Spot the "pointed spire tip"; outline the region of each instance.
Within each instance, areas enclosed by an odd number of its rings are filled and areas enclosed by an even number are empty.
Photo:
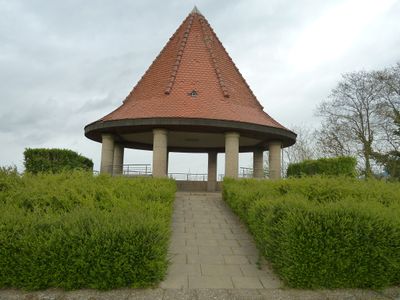
[[[199,10],[196,5],[195,5],[191,12],[191,14],[197,14],[202,15],[200,11]]]

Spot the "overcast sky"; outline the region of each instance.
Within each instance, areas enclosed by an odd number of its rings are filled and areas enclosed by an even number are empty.
[[[317,104],[326,98],[343,73],[352,71],[378,69],[393,65],[400,60],[400,0],[335,0],[316,1],[260,0],[224,1],[202,0],[137,1],[127,0],[67,0],[63,1],[45,0],[0,0],[0,165],[15,165],[22,171],[24,147],[69,148],[94,160],[95,169],[99,169],[101,145],[84,137],[84,126],[115,109],[130,91],[195,4],[208,20],[266,111],[285,126],[318,126],[319,121],[314,115]],[[170,161],[170,172],[205,172],[207,164],[206,155],[171,154]],[[125,163],[151,163],[151,151],[126,150]],[[251,155],[245,154],[240,156],[240,166],[251,166]],[[223,155],[219,155],[219,172],[223,173]]]

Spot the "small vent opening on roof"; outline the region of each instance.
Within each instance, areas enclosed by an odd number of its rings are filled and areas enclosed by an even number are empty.
[[[187,94],[192,97],[196,97],[198,94],[199,93],[195,90],[193,90]]]

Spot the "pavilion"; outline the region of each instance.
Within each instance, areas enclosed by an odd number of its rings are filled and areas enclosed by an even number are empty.
[[[124,148],[153,150],[152,176],[157,177],[164,177],[168,175],[168,152],[208,153],[208,173],[207,190],[215,191],[217,179],[217,154],[225,152],[225,176],[234,178],[238,176],[239,152],[253,152],[253,177],[258,178],[264,177],[263,162],[263,151],[269,150],[269,178],[274,179],[281,177],[281,149],[293,145],[296,140],[296,134],[284,127],[265,112],[206,19],[195,7],[179,27],[130,93],[119,107],[107,115],[85,127],[85,137],[102,143],[101,162],[101,173],[122,174]]]

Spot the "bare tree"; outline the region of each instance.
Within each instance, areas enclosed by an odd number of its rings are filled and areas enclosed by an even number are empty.
[[[322,154],[321,156],[331,157],[342,156],[347,156],[352,155],[352,149],[355,149],[355,144],[350,133],[341,129],[343,125],[339,120],[331,116],[325,119],[322,124],[321,129],[316,130],[316,143],[317,147]]]
[[[315,142],[315,136],[314,129],[306,126],[298,126],[294,125],[290,129],[297,134],[296,143],[292,146],[284,149],[283,159],[287,164],[300,162],[304,160],[316,158],[317,152]]]
[[[394,67],[388,68],[382,71],[373,72],[377,81],[381,86],[381,100],[379,113],[381,118],[381,123],[385,132],[384,138],[387,143],[392,149],[388,150],[398,150],[400,146],[400,135],[397,131],[399,130],[400,108],[400,63],[397,63]]]
[[[297,134],[296,142],[293,146],[283,149],[282,158],[282,167],[283,175],[285,175],[289,164],[294,163],[300,162],[304,160],[318,158],[319,154],[316,147],[315,130],[311,128],[304,125],[301,126],[295,125],[290,127],[290,129]]]
[[[379,116],[382,85],[377,84],[376,79],[372,74],[364,71],[344,74],[342,79],[331,93],[327,101],[322,102],[317,111],[317,115],[323,117],[322,128],[318,133],[318,139],[320,147],[329,155],[356,155],[362,161],[363,165],[362,171],[368,178],[372,173],[372,156],[374,144],[378,136],[382,136],[382,131],[381,120]]]
[[[379,113],[384,134],[381,141],[381,148],[374,152],[373,155],[376,160],[385,167],[386,171],[394,178],[400,178],[400,62],[395,66],[382,71],[374,72],[374,75],[378,83],[382,86],[381,91],[381,100]]]

